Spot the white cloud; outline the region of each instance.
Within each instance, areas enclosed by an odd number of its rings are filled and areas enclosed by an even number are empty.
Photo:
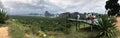
[[[80,12],[94,12],[92,11],[99,12],[104,12],[105,8],[104,7],[106,0],[2,0],[2,2],[5,8],[8,9],[9,12],[13,13],[13,12],[17,14],[19,12],[23,13],[22,12],[24,13],[25,11],[26,13],[31,12],[37,12],[40,13],[44,8],[44,11],[47,10],[51,12],[64,12],[68,11],[73,12],[77,11]],[[43,1],[44,6],[41,6],[41,5]]]
[[[27,3],[31,3],[33,1],[31,0],[2,0],[2,2],[16,2]]]
[[[60,7],[65,8],[76,5],[79,5],[85,2],[84,0],[48,0],[46,1],[56,5]]]

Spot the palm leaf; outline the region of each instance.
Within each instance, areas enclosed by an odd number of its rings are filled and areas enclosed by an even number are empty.
[[[118,30],[116,28],[115,24],[112,24],[116,22],[117,21],[113,18],[107,19],[110,17],[106,16],[102,16],[100,19],[99,18],[97,23],[96,21],[97,25],[98,26],[96,26],[99,31],[98,36],[98,38],[116,38],[117,36]]]

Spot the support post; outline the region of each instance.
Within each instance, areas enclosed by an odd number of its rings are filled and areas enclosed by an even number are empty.
[[[91,31],[93,31],[93,23],[91,26]]]
[[[77,30],[80,30],[80,23],[82,22],[79,22],[78,25],[79,29]]]
[[[77,24],[77,20],[76,23],[76,31],[78,31]]]

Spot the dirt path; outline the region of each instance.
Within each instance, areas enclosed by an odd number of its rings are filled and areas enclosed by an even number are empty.
[[[0,38],[9,38],[8,33],[8,27],[0,27]]]
[[[117,17],[116,21],[117,19],[117,24],[116,25],[118,30],[120,30],[120,17]],[[120,36],[117,37],[120,38]]]
[[[117,17],[117,24],[116,25],[119,30],[120,30],[120,17]]]

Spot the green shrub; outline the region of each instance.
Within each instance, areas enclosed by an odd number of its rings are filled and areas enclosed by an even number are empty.
[[[5,22],[8,18],[8,16],[4,10],[0,10],[0,23],[3,23],[1,24],[5,23]]]
[[[117,21],[115,19],[111,18],[110,18],[107,16],[103,16],[97,21],[99,22],[95,22],[99,25],[96,26],[97,30],[99,30],[98,36],[96,37],[103,38],[116,38],[117,36],[118,31],[119,32],[116,28],[115,24],[113,24]],[[108,20],[108,18],[109,18],[109,19]]]

